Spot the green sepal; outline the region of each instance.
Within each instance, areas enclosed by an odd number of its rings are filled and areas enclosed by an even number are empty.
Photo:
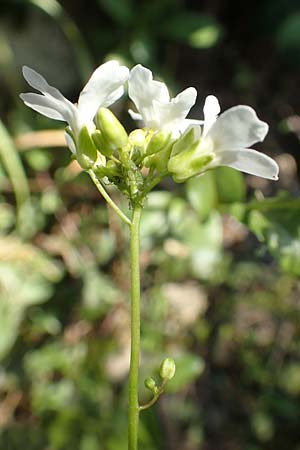
[[[198,146],[198,141],[195,144],[183,151],[182,151],[175,156],[171,157],[168,163],[168,170],[171,174],[175,182],[181,183],[194,176],[202,173],[209,164],[214,158],[214,154],[204,154],[197,156]]]
[[[166,133],[162,131],[160,131],[153,134],[148,145],[147,146],[146,151],[146,155],[149,156],[158,152],[159,152],[164,149],[167,145],[171,137],[171,133]]]
[[[123,126],[120,122],[110,110],[106,108],[101,107],[98,111],[96,117],[96,123],[97,127],[102,133],[104,138],[112,149],[115,150],[123,147],[127,144],[128,140],[128,136]]]
[[[94,166],[93,170],[98,177],[101,178],[107,177],[109,179],[120,175],[117,164],[113,161],[109,160],[105,166]]]
[[[185,132],[174,144],[172,150],[171,157],[173,157],[182,152],[188,148],[190,148],[195,142],[196,137],[195,136],[195,129],[196,128],[192,127]]]
[[[170,143],[170,144],[158,153],[156,153],[150,156],[146,157],[144,161],[145,167],[151,168],[155,168],[159,173],[164,173],[167,169],[168,163],[170,156],[172,148],[172,143]]]
[[[78,142],[76,153],[76,157],[78,162],[83,169],[88,170],[93,166],[97,159],[97,149],[90,135],[86,126],[84,126],[79,133]]]

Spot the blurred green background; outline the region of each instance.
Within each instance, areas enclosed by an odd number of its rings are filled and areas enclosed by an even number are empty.
[[[300,450],[300,202],[299,198],[300,104],[300,9],[298,0],[263,0],[246,3],[235,0],[150,0],[0,0],[0,380],[0,450],[126,450],[126,395],[129,358],[128,232],[106,206],[87,177],[71,159],[63,143],[62,125],[34,113],[20,102],[18,94],[27,90],[20,69],[24,63],[39,71],[74,102],[94,67],[113,57],[131,66],[142,62],[169,85],[173,95],[190,85],[198,89],[198,100],[189,117],[201,118],[205,95],[218,95],[223,110],[237,104],[249,104],[256,109],[260,118],[270,123],[270,134],[258,148],[276,159],[280,166],[280,181],[274,183],[222,168],[178,186],[168,180],[149,196],[142,224],[142,319],[141,400],[148,398],[142,383],[144,377],[155,374],[162,357],[171,356],[177,361],[177,373],[166,394],[154,408],[142,414],[140,437],[142,450]],[[131,103],[125,98],[113,107],[131,130],[135,127],[126,112]],[[126,202],[114,193],[117,202]]]

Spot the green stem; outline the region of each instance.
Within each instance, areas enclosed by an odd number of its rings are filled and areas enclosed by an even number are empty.
[[[151,400],[145,404],[140,406],[139,409],[139,411],[143,411],[149,408],[155,404],[159,398],[160,396],[164,391],[164,390],[167,380],[165,379],[160,387],[159,387],[157,391]]]
[[[127,225],[131,226],[131,221],[121,210],[110,197],[93,171],[93,170],[89,169],[88,172],[91,178],[98,190],[107,202],[111,207]]]
[[[139,237],[139,231],[141,212],[142,210],[140,206],[135,206],[133,210],[132,220],[130,228],[130,256],[131,278],[131,354],[130,363],[129,386],[129,399],[128,422],[128,450],[137,450],[138,446],[138,431],[139,413],[138,390],[139,365],[140,351],[140,267],[139,258],[140,254]]]
[[[144,193],[144,197],[146,197],[151,190],[165,178],[165,176],[167,176],[169,172],[168,171],[164,171],[160,176],[153,178],[149,184],[148,185]]]

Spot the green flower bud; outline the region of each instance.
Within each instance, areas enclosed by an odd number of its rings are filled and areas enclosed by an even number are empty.
[[[171,133],[167,133],[162,131],[157,131],[159,132],[154,133],[151,138],[146,150],[146,155],[151,155],[156,153],[162,150],[168,143],[170,139],[171,135]]]
[[[146,141],[146,133],[144,130],[140,129],[135,129],[130,133],[128,138],[129,140],[130,145],[139,149],[143,149],[145,147]]]
[[[96,117],[96,121],[97,127],[101,132],[105,140],[113,150],[120,148],[126,145],[128,141],[128,137],[126,132],[123,126],[120,122],[110,110],[106,108],[101,107],[98,111]]]
[[[79,133],[78,144],[76,150],[76,157],[78,162],[83,169],[88,170],[93,166],[97,159],[97,149],[88,131],[87,127],[83,127]]]
[[[162,379],[165,379],[170,380],[174,377],[176,369],[176,366],[174,360],[170,358],[165,358],[161,364],[160,369],[160,375]]]
[[[106,156],[111,156],[112,152],[113,154],[113,149],[109,147],[109,144],[104,137],[100,130],[96,130],[92,135],[92,138],[95,145],[101,154],[102,154]]]
[[[151,377],[147,377],[144,382],[145,387],[151,391],[154,392],[158,389],[157,388],[155,380]]]
[[[107,171],[109,171],[110,175],[114,176],[118,176],[119,174],[118,165],[113,161],[111,160],[107,162],[106,167]]]

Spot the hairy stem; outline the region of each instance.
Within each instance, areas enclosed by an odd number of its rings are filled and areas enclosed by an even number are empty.
[[[131,278],[131,354],[130,363],[129,386],[128,436],[128,450],[137,450],[138,446],[138,431],[139,413],[138,390],[139,369],[140,347],[140,265],[139,260],[140,254],[139,235],[139,231],[141,212],[142,211],[140,206],[135,206],[133,210],[132,220],[130,228],[130,256]]]

